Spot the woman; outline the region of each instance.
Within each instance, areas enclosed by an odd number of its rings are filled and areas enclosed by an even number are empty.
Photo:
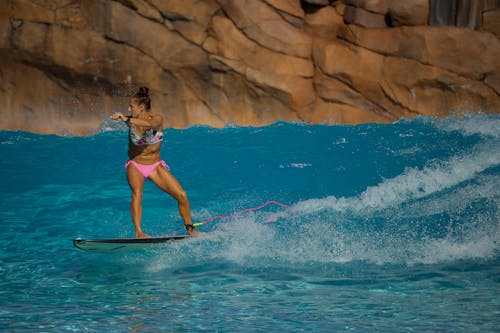
[[[135,229],[135,237],[140,238],[150,237],[141,230],[142,207],[142,197],[145,177],[151,181],[161,189],[177,200],[180,215],[184,221],[185,227],[189,235],[200,234],[194,230],[191,218],[189,201],[185,191],[169,171],[170,167],[160,158],[160,150],[163,139],[163,119],[161,115],[151,113],[151,101],[146,87],[142,87],[130,100],[128,110],[131,115],[126,116],[119,112],[114,113],[110,118],[114,120],[121,120],[129,126],[129,160],[126,164],[128,182],[132,192],[132,197],[130,209]]]

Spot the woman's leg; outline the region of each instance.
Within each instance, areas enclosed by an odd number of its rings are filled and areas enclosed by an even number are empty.
[[[135,238],[142,238],[149,237],[147,234],[143,233],[141,228],[142,210],[142,199],[144,183],[144,176],[132,165],[134,164],[129,164],[127,168],[127,177],[129,185],[132,191],[132,197],[130,206],[130,210],[134,225],[135,229]]]
[[[159,165],[155,170],[149,177],[152,182],[165,192],[171,195],[178,203],[178,207],[179,213],[183,220],[185,225],[192,224],[189,200],[186,193],[183,189],[180,184],[172,174],[166,169],[163,166]],[[190,234],[197,234],[198,232],[194,231]]]

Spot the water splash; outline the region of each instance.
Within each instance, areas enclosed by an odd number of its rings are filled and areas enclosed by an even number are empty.
[[[357,197],[345,198],[337,198],[333,196],[322,199],[312,199],[303,201],[297,204],[295,208],[299,214],[310,214],[320,210],[327,209],[339,212],[348,212],[360,215],[369,215],[374,211],[397,206],[409,201],[420,199],[445,190],[472,179],[481,172],[500,164],[500,144],[477,145],[475,154],[454,157],[447,161],[433,161],[423,168],[407,168],[402,174],[367,189]]]

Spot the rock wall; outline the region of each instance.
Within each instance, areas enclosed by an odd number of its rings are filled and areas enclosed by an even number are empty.
[[[398,1],[393,0],[113,0],[4,0],[0,2],[0,129],[21,130],[43,133],[87,134],[94,132],[105,118],[114,111],[126,111],[128,98],[140,85],[148,86],[152,91],[153,111],[163,113],[168,126],[180,128],[198,123],[222,128],[229,123],[256,126],[269,124],[279,120],[315,123],[335,123],[390,122],[402,117],[426,115],[439,117],[467,112],[499,113],[500,73],[499,9],[497,0],[482,0],[460,7],[473,13],[474,24],[459,24],[476,30],[442,24],[460,25],[448,17],[458,17],[454,0],[441,0],[441,7],[433,0]],[[448,7],[456,12],[447,15]]]

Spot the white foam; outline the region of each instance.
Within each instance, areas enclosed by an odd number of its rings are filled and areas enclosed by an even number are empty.
[[[482,235],[482,237],[478,237],[471,240],[461,241],[453,239],[438,239],[430,240],[421,244],[413,245],[412,256],[406,259],[406,263],[411,264],[416,264],[420,263],[427,264],[431,264],[441,262],[451,262],[459,260],[474,259],[484,259],[493,258],[495,255],[497,246],[497,242],[494,236],[486,235]]]
[[[98,127],[95,134],[99,134],[112,131],[123,131],[127,129],[127,126],[122,122],[112,121],[114,120],[108,119],[104,119]]]
[[[302,239],[297,243],[305,247],[294,251],[294,255],[300,255],[299,261],[308,259],[338,262],[356,260],[364,260],[381,264],[387,263],[424,264],[470,259],[487,259],[498,255],[498,246],[500,242],[500,219],[497,212],[488,211],[483,215],[477,211],[469,221],[464,212],[470,211],[474,205],[485,204],[491,207],[498,206],[500,182],[500,177],[491,173],[480,174],[486,170],[500,165],[499,143],[495,139],[477,144],[471,153],[453,157],[445,161],[432,161],[422,168],[409,168],[399,175],[368,188],[359,195],[351,197],[330,197],[300,201],[294,207],[299,219],[303,221],[322,220],[322,225],[317,227],[323,234],[315,234],[314,229],[308,233],[315,236]],[[443,226],[432,215],[451,214],[449,224]],[[375,231],[371,229],[379,222],[371,220],[382,217],[385,225]],[[440,229],[445,235],[433,233],[434,228]],[[409,219],[419,222],[419,226],[410,224]],[[453,216],[460,218],[453,222]],[[321,238],[328,238],[328,243]],[[310,248],[315,256],[309,253]]]
[[[419,236],[411,224],[398,225],[396,221],[394,230],[391,226],[376,230],[364,226],[362,221],[327,218],[303,218],[278,224],[274,223],[266,224],[261,222],[261,217],[258,213],[218,224],[214,231],[201,237],[182,242],[175,242],[157,251],[153,259],[149,258],[144,259],[147,264],[147,271],[154,272],[186,266],[186,261],[191,265],[204,264],[208,262],[221,263],[228,262],[247,267],[276,267],[280,266],[340,263],[356,261],[366,261],[378,264],[430,264],[468,259],[486,259],[496,256],[500,237],[498,224],[493,220],[499,216],[476,216],[469,224],[463,225],[441,238],[434,235]]]
[[[315,213],[321,210],[329,210],[341,212],[347,212],[364,215],[369,214],[374,210],[378,210],[396,206],[408,201],[423,198],[471,179],[481,172],[489,168],[500,164],[500,145],[491,143],[477,146],[476,152],[466,156],[456,156],[445,162],[434,161],[424,168],[408,168],[401,174],[372,187],[368,187],[360,196],[345,198],[338,198],[331,196],[321,199],[308,199],[300,202],[294,207],[299,214],[308,214]]]
[[[498,189],[500,189],[500,177],[491,175],[478,177],[475,182],[449,193],[436,197],[417,201],[406,205],[403,209],[399,209],[397,213],[398,217],[413,218],[422,217],[450,212],[459,212],[465,207],[469,206],[478,201],[493,200],[498,201]]]
[[[440,129],[446,131],[459,131],[462,135],[466,136],[479,135],[487,137],[500,138],[500,117],[491,115],[481,114],[475,115],[467,115],[462,118],[448,118],[442,121],[434,121],[434,125]]]

